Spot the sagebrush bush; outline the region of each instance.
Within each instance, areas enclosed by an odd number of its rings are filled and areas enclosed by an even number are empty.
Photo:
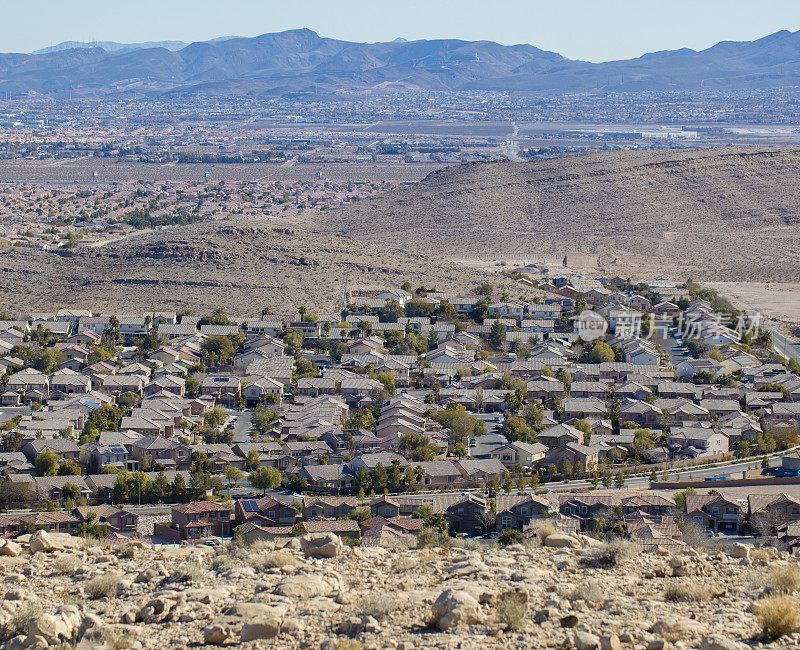
[[[372,594],[363,597],[356,603],[355,612],[358,616],[371,616],[380,621],[385,618],[398,607],[395,599],[390,596],[383,594]]]
[[[665,600],[673,602],[702,602],[710,599],[711,595],[711,591],[707,586],[694,582],[682,581],[669,584],[665,590],[664,595]]]
[[[222,573],[230,570],[234,568],[236,564],[234,558],[226,554],[221,554],[214,557],[211,562],[211,569],[218,573]]]
[[[511,528],[506,528],[499,533],[498,540],[498,544],[502,547],[508,546],[514,544],[523,544],[525,541],[525,537],[521,531]]]
[[[639,545],[632,541],[623,539],[615,539],[605,543],[601,547],[593,549],[586,555],[581,558],[582,563],[592,566],[619,566],[633,559],[640,551]]]
[[[134,558],[135,554],[135,550],[133,545],[129,544],[123,544],[116,547],[114,553],[118,558],[123,559],[130,559]]]
[[[120,575],[113,573],[104,573],[96,576],[87,581],[84,587],[84,591],[87,597],[91,599],[98,599],[108,597],[112,597],[116,595],[117,587],[121,579]]]
[[[594,580],[590,580],[580,585],[564,591],[561,595],[566,599],[572,602],[579,600],[583,600],[587,602],[598,603],[603,602],[606,596],[598,581]]]
[[[502,624],[508,629],[517,630],[523,626],[527,615],[527,605],[514,596],[507,596],[499,600],[495,608],[495,613]]]
[[[448,548],[452,545],[452,540],[448,534],[432,527],[425,527],[420,532],[417,540],[419,548],[434,547]]]
[[[794,599],[784,594],[776,594],[763,599],[757,604],[757,617],[764,637],[771,641],[792,633],[800,626],[800,616]]]
[[[258,555],[251,559],[250,565],[257,570],[263,571],[273,568],[278,568],[286,566],[296,566],[299,562],[294,556],[287,552],[283,551],[271,551],[262,555]]]
[[[71,575],[82,565],[82,561],[77,555],[62,554],[55,559],[53,566],[55,572],[61,575]]]
[[[774,592],[790,594],[796,591],[800,585],[800,567],[795,564],[781,564],[775,566],[771,569],[767,579],[767,584]]]
[[[29,621],[42,613],[42,609],[40,603],[27,603],[13,612],[10,618],[2,628],[2,640],[9,640],[16,636],[25,634]]]
[[[171,574],[170,579],[171,582],[182,583],[197,583],[203,580],[206,575],[206,573],[200,565],[195,562],[188,561],[183,563]]]

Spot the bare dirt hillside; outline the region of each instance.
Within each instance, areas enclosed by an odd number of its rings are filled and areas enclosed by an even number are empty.
[[[262,224],[200,224],[145,233],[98,248],[78,249],[73,253],[60,254],[16,247],[0,252],[0,300],[5,310],[49,310],[64,306],[81,306],[98,311],[131,313],[172,307],[177,310],[187,308],[199,313],[221,306],[233,315],[251,316],[260,314],[264,305],[279,313],[305,304],[314,309],[336,309],[347,278],[352,287],[377,287],[398,286],[405,280],[446,290],[467,290],[487,277],[497,283],[497,277],[425,256],[359,242],[349,238],[296,228],[272,227]]]
[[[800,151],[787,149],[725,148],[700,150],[607,152],[524,163],[475,163],[434,172],[418,185],[397,190],[325,214],[320,226],[338,234],[347,235],[375,243],[401,245],[411,251],[448,256],[452,258],[579,254],[596,256],[605,268],[663,268],[708,279],[731,280],[800,279]]]

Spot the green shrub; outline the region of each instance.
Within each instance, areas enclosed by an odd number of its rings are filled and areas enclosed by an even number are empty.
[[[514,544],[521,544],[525,542],[525,537],[521,531],[511,528],[506,528],[499,533],[498,540],[498,544],[503,547],[505,547]]]

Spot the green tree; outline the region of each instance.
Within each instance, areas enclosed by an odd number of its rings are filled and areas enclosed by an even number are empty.
[[[506,327],[499,320],[495,320],[492,325],[489,340],[494,347],[498,348],[502,345],[506,338]]]
[[[595,341],[595,343],[589,355],[589,362],[595,364],[610,362],[614,361],[614,353],[610,346],[601,340]]]
[[[256,471],[260,465],[260,457],[259,452],[255,449],[251,449],[247,454],[245,460],[245,468],[250,472]]]
[[[224,475],[228,481],[228,487],[230,488],[234,484],[243,479],[245,475],[243,471],[229,464],[225,469]]]
[[[68,460],[64,461],[59,464],[57,473],[59,476],[76,475],[80,475],[81,471],[75,461]]]
[[[56,475],[58,469],[59,457],[55,452],[49,449],[47,449],[37,455],[34,461],[35,468],[38,476],[52,476]]]
[[[396,391],[395,380],[394,374],[390,372],[382,372],[377,375],[377,379],[383,384],[384,388],[389,395],[394,395]]]
[[[252,486],[257,489],[262,490],[262,494],[266,494],[267,489],[276,489],[282,483],[282,475],[280,471],[273,467],[260,467],[250,474],[249,481]]]
[[[208,358],[210,362],[222,364],[230,360],[234,353],[234,346],[230,339],[226,336],[216,336],[208,336],[201,344],[201,350]]]
[[[204,420],[206,425],[215,429],[220,428],[227,418],[226,414],[219,408],[214,407],[205,413]]]
[[[620,489],[624,487],[626,482],[625,476],[623,474],[621,470],[616,474],[615,479],[615,486]]]

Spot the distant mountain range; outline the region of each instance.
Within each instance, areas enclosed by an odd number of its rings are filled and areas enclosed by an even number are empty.
[[[31,53],[32,55],[47,54],[66,50],[75,49],[102,48],[107,52],[119,54],[141,49],[164,48],[171,51],[177,51],[186,47],[190,44],[182,41],[150,41],[135,43],[122,43],[111,41],[93,41],[89,42],[75,41],[65,41],[56,45],[40,49]],[[235,36],[227,36],[214,39],[208,42],[218,42],[235,38]]]
[[[321,37],[306,28],[248,38],[228,38],[185,45],[179,42],[127,44],[111,43],[65,43],[34,54],[0,54],[0,94],[18,96],[27,94],[99,96],[125,94],[154,94],[323,95],[346,91],[430,90],[435,91],[493,90],[544,93],[665,90],[759,90],[800,86],[800,32],[782,31],[751,42],[724,42],[702,51],[686,49],[649,53],[636,59],[598,63],[578,61],[528,45],[504,46],[490,41],[434,40],[407,41],[400,39],[390,43],[357,43]]]

